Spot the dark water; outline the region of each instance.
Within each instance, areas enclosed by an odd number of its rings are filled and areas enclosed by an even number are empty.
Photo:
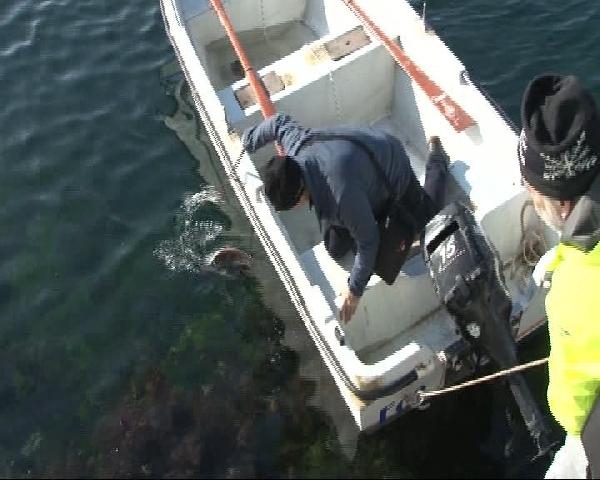
[[[0,476],[338,477],[502,476],[508,471],[498,454],[505,432],[496,407],[500,389],[482,388],[439,401],[428,410],[402,419],[374,435],[351,440],[351,419],[342,408],[297,318],[277,318],[254,279],[223,275],[204,266],[213,251],[226,242],[252,251],[258,244],[228,202],[227,192],[216,182],[202,128],[177,97],[177,76],[170,75],[174,56],[165,36],[157,0],[3,0],[0,4],[0,175]],[[580,0],[482,1],[428,1],[429,21],[479,81],[518,124],[519,95],[532,75],[545,71],[579,74],[600,99],[600,3]],[[543,355],[547,348],[543,334],[523,351],[524,358]],[[543,371],[531,377],[542,400],[545,378]],[[533,476],[545,461],[519,474]]]

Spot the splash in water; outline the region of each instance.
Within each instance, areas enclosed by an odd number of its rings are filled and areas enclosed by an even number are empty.
[[[161,242],[153,253],[171,270],[178,272],[186,271],[199,273],[209,266],[215,251],[218,247],[217,243],[220,235],[225,228],[222,222],[216,219],[208,219],[207,211],[212,207],[217,206],[222,202],[218,193],[213,187],[207,187],[204,191],[184,195],[180,212],[176,215],[175,237]]]

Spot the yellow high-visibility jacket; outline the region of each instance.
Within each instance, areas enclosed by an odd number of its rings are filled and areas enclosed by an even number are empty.
[[[600,243],[587,252],[579,248],[561,243],[557,248],[556,256],[549,268],[552,273],[551,286],[546,298],[546,309],[551,347],[549,366],[549,377],[548,398],[550,409],[555,418],[569,434],[580,435],[588,415],[600,393]]]

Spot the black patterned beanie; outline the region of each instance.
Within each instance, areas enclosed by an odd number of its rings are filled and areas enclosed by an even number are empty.
[[[597,174],[600,166],[600,121],[593,97],[576,76],[542,75],[531,80],[524,93],[521,108],[522,130],[519,141],[518,154],[521,173],[529,185],[542,194],[555,199],[566,200],[572,199],[586,192]]]

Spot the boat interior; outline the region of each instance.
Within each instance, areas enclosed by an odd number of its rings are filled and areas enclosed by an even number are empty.
[[[378,24],[408,52],[412,51],[422,69],[467,108],[478,125],[466,132],[456,132],[381,44],[371,40],[355,17],[341,0],[230,0],[222,2],[250,59],[269,91],[276,110],[290,115],[304,126],[361,125],[377,126],[398,137],[404,144],[417,177],[423,183],[429,135],[439,135],[450,157],[452,177],[448,184],[446,202],[457,199],[470,203],[506,265],[517,257],[523,232],[516,228],[506,228],[506,218],[518,220],[527,199],[516,180],[513,132],[509,132],[489,103],[482,101],[478,92],[461,82],[462,66],[405,2],[371,2],[368,10]],[[440,316],[440,304],[434,292],[419,250],[415,249],[395,283],[389,286],[373,275],[354,318],[344,328],[346,341],[364,363],[373,364],[413,341],[426,341],[434,352],[442,349],[455,334],[454,327]],[[181,12],[196,52],[223,107],[230,130],[240,136],[244,129],[259,122],[262,117],[239,62],[214,11],[207,0],[179,0]],[[314,213],[306,207],[276,214],[310,283],[321,290],[331,309],[332,315],[337,315],[340,293],[344,290],[353,260],[352,254],[338,264],[326,252]],[[251,159],[257,167],[276,152],[268,145],[252,155]],[[532,210],[524,209],[524,227],[539,229],[538,221]],[[513,292],[522,286],[516,280],[508,286]],[[436,51],[443,64],[435,65]]]

